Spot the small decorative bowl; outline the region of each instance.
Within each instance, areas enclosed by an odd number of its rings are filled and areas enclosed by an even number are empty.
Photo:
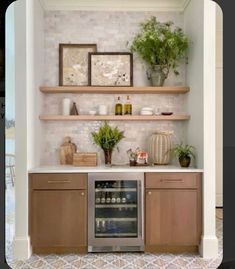
[[[163,112],[160,114],[165,115],[172,115],[174,113],[172,112]]]
[[[89,115],[96,115],[97,111],[95,110],[90,110],[89,113]]]

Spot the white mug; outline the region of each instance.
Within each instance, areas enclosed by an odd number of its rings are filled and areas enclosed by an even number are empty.
[[[65,115],[70,115],[71,104],[71,100],[68,98],[64,98],[62,102],[62,114]]]
[[[99,105],[99,115],[107,115],[108,113],[108,107],[105,105]]]

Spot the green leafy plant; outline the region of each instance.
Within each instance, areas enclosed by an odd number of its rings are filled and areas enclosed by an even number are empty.
[[[177,76],[179,73],[177,69],[179,62],[185,55],[185,53],[188,47],[188,39],[184,34],[181,28],[177,27],[173,27],[174,23],[172,22],[161,23],[157,21],[156,17],[152,16],[151,18],[144,22],[140,24],[140,31],[134,38],[130,47],[131,52],[136,52],[145,61],[153,68],[153,66],[157,65],[161,66],[162,70],[165,74],[166,78],[167,77],[171,68]]]
[[[187,145],[184,146],[182,142],[181,144],[177,144],[172,150],[173,154],[180,159],[191,157],[193,157],[195,160],[195,153],[194,155],[195,148],[193,146]]]
[[[98,133],[94,132],[91,133],[95,144],[99,146],[104,150],[110,150],[114,149],[117,145],[124,137],[124,132],[119,130],[117,127],[113,128],[110,127],[106,121],[103,126],[99,129]]]

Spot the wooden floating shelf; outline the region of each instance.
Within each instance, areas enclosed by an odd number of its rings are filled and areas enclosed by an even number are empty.
[[[116,93],[123,94],[121,93],[126,94],[126,93],[133,94],[143,94],[147,93],[152,94],[182,94],[186,93],[190,91],[189,87],[178,86],[174,86],[170,87],[171,86],[161,87],[104,87],[82,86],[54,86],[56,87],[50,86],[40,86],[40,91],[44,93],[90,93],[111,94]]]
[[[124,116],[107,115],[103,116],[103,115],[74,115],[67,116],[59,115],[41,115],[40,114],[39,119],[45,121],[107,121],[158,121],[183,121],[188,120],[190,119],[190,115],[186,114],[174,114],[169,116],[161,115],[157,116],[155,115],[151,116],[133,115],[122,115]]]

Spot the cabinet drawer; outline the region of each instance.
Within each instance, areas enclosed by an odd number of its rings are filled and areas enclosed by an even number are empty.
[[[199,173],[146,173],[145,176],[145,184],[146,188],[161,188],[165,189],[170,188],[180,188],[178,189],[187,188],[198,188],[200,183],[201,174]]]
[[[68,174],[70,173],[63,174],[59,174],[55,173],[53,174],[49,173],[51,174],[31,174],[31,177],[32,189],[87,189],[87,175],[88,174],[84,173]]]

